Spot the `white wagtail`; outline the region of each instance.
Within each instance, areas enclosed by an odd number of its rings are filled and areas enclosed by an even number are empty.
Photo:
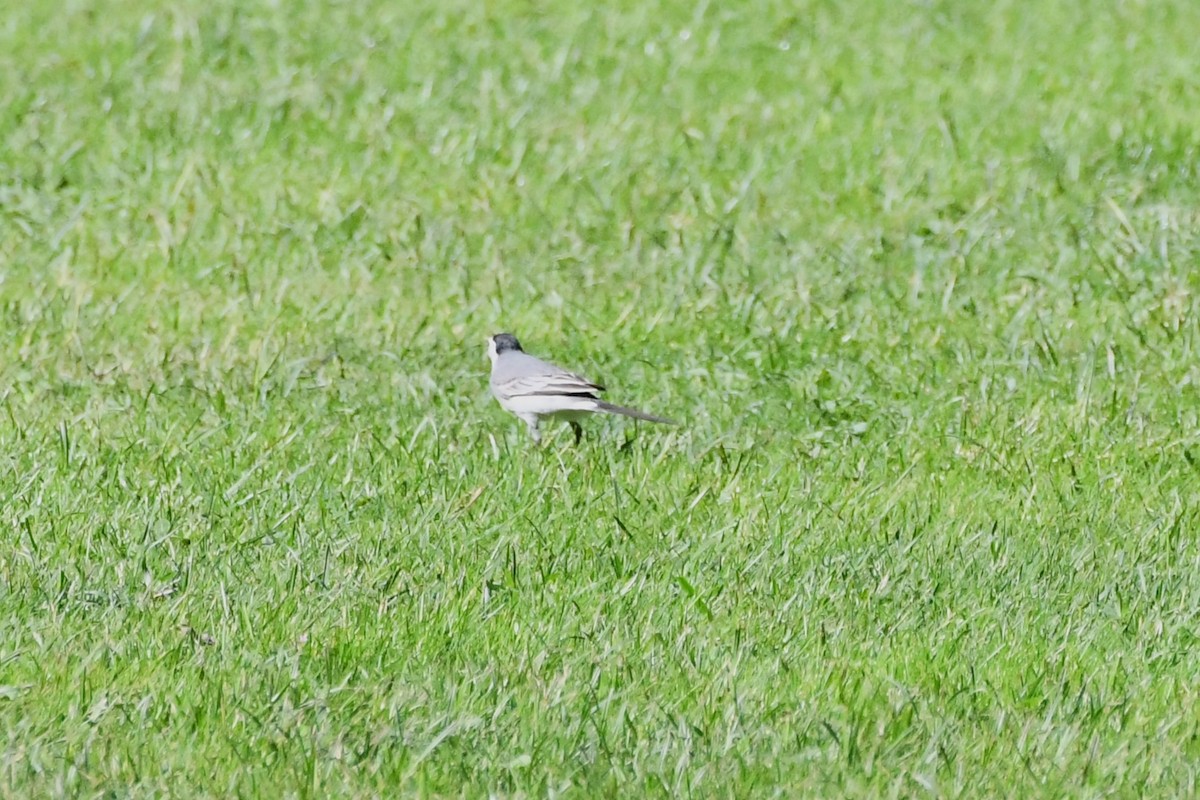
[[[583,431],[577,420],[588,413],[605,412],[658,423],[675,424],[674,421],[637,410],[608,403],[597,396],[604,387],[524,352],[516,338],[507,332],[490,336],[488,352],[492,365],[490,383],[491,391],[502,407],[526,422],[535,441],[540,441],[539,423],[544,416],[568,421],[575,435],[575,444],[579,443]]]

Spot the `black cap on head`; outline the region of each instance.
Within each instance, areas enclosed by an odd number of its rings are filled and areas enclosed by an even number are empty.
[[[505,333],[501,333],[493,336],[493,340],[497,354],[507,351],[514,351],[523,352],[521,346],[516,337],[511,334]]]

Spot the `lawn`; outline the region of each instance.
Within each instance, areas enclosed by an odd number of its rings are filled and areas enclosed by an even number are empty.
[[[1195,56],[1200,7],[1194,0],[925,2],[376,2],[6,0],[0,29],[0,797],[1186,797],[1200,792],[1200,79]],[[674,429],[610,417],[591,421],[579,448],[564,425],[538,446],[488,395],[484,336],[499,332],[610,387],[610,400],[681,419]]]

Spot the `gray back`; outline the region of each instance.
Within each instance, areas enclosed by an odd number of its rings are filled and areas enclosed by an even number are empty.
[[[493,386],[517,379],[533,377],[559,377],[574,376],[568,371],[521,351],[506,351],[498,356],[493,366],[490,381]]]

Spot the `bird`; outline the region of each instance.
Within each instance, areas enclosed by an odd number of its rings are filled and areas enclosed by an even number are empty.
[[[673,420],[607,402],[598,396],[606,388],[574,373],[526,353],[515,336],[509,333],[500,333],[488,337],[488,353],[491,363],[490,390],[501,406],[525,422],[536,444],[542,439],[539,427],[542,418],[565,419],[572,428],[577,446],[582,436],[581,418],[589,413],[603,412],[663,424],[676,424]]]

